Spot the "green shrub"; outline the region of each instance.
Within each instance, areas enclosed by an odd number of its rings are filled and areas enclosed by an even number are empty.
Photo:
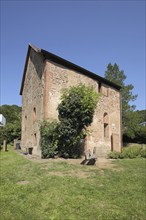
[[[123,148],[121,155],[121,157],[126,158],[131,158],[132,159],[133,158],[140,157],[141,146],[133,145],[132,146]]]
[[[92,123],[93,119],[94,112],[96,108],[97,103],[99,99],[99,94],[97,94],[93,87],[80,84],[79,86],[74,86],[64,90],[63,91],[61,98],[61,102],[58,106],[59,118],[60,122],[59,129],[59,136],[60,134],[59,143],[59,148],[62,156],[67,157],[77,158],[81,156],[82,150],[82,145],[81,143],[84,138],[86,134],[86,128]]]
[[[40,144],[41,148],[42,158],[48,158],[52,157],[51,158],[55,157],[55,156],[58,152],[58,123],[55,121],[50,122],[46,121],[43,121],[41,124],[40,129],[41,137]]]
[[[140,152],[141,157],[146,158],[146,147],[142,147],[141,151]]]
[[[93,87],[80,84],[80,85],[75,87],[71,87],[68,89],[64,89],[61,98],[61,102],[57,108],[59,113],[58,117],[60,122],[46,122],[46,121],[41,124],[41,142],[42,156],[43,158],[50,157],[54,157],[58,152],[60,156],[67,158],[69,157],[72,158],[80,158],[82,151],[82,142],[85,137],[87,133],[87,127],[92,124],[94,114],[98,100],[100,95],[96,93]]]
[[[111,159],[118,159],[120,154],[120,152],[113,151],[109,153],[108,157]]]
[[[116,152],[114,151],[109,154],[108,157],[114,159],[119,159],[117,158],[122,159],[128,158],[132,159],[134,158],[141,157],[146,158],[146,147],[143,147],[139,145],[134,145],[127,147],[123,147],[121,154],[120,152]]]
[[[70,120],[70,124],[71,122],[76,128],[81,129],[85,127],[83,126],[88,126],[92,123],[93,119],[94,112],[96,108],[97,103],[100,95],[96,93],[96,92],[92,86],[86,86],[82,84],[78,85],[80,86],[75,86],[71,87],[68,89],[64,89],[62,93],[61,99],[61,103],[58,105],[59,119],[61,121],[65,119],[66,120]]]
[[[59,137],[58,142],[58,148],[60,156],[67,158],[71,157],[72,158],[79,158],[82,152],[82,145],[80,144],[83,137],[83,132],[81,131],[79,132],[73,124],[68,120],[63,120],[59,123],[58,128]]]

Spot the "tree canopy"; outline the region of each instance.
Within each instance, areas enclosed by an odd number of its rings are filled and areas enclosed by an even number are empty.
[[[63,90],[61,98],[61,102],[58,106],[58,113],[59,122],[57,123],[51,122],[47,122],[47,127],[45,122],[43,122],[41,128],[41,140],[42,150],[43,156],[52,156],[52,152],[54,151],[54,153],[59,152],[60,155],[64,157],[71,157],[75,158],[80,156],[82,151],[81,147],[81,143],[85,136],[87,131],[86,130],[88,126],[92,123],[94,112],[99,98],[99,94],[97,94],[93,87],[82,85],[70,87],[71,88]],[[47,150],[44,145],[46,139],[50,140],[48,141]]]
[[[0,145],[2,144],[4,139],[6,139],[8,143],[12,142],[15,139],[20,139],[21,135],[21,107],[20,107],[16,105],[4,105],[0,106],[0,114],[2,114],[6,119],[6,125],[4,127],[0,127]]]
[[[61,150],[63,154],[66,153],[70,156],[74,154],[74,153],[79,156],[80,153],[79,148],[80,143],[81,139],[83,139],[86,132],[86,128],[92,123],[93,119],[94,112],[99,98],[99,94],[97,94],[93,87],[87,86],[80,84],[82,85],[76,86],[74,86],[69,89],[65,89],[62,94],[61,99],[61,103],[58,105],[59,119],[61,123],[60,124],[59,130],[60,134],[60,141],[59,145],[61,146]]]
[[[127,112],[132,111],[135,109],[135,105],[131,105],[130,102],[136,101],[137,95],[133,95],[132,92],[133,88],[134,88],[132,84],[130,84],[126,85],[125,81],[127,77],[124,73],[124,71],[119,69],[119,67],[116,63],[113,65],[110,63],[109,63],[105,72],[105,78],[111,81],[120,86],[121,86],[121,92],[122,110],[122,114],[123,130],[127,126],[126,121],[127,123]]]
[[[12,123],[16,121],[19,121],[20,123],[21,117],[21,107],[16,105],[3,105],[1,106],[0,107],[0,114],[4,114],[2,115],[6,118],[6,122],[8,123]]]
[[[135,105],[130,105],[129,101],[130,102],[132,102],[136,100],[137,96],[132,94],[132,91],[134,87],[132,84],[125,85],[125,81],[127,77],[124,73],[124,71],[119,69],[119,67],[116,63],[113,65],[110,63],[109,63],[105,72],[105,78],[120,86],[121,86],[122,104],[122,108],[123,118],[125,114],[125,113],[130,110],[134,110],[135,109]]]
[[[119,69],[119,67],[116,63],[113,65],[110,63],[109,63],[105,72],[105,78],[120,86],[121,86],[121,94],[122,114],[122,128],[124,137],[124,141],[128,140],[129,141],[143,141],[145,142],[146,137],[143,135],[141,134],[144,134],[144,128],[139,125],[141,122],[146,120],[146,117],[145,110],[141,111],[134,111],[136,106],[135,105],[131,105],[131,103],[135,101],[137,97],[137,95],[133,95],[132,91],[134,87],[132,84],[130,84],[126,85],[125,81],[127,77],[124,73],[124,71]]]

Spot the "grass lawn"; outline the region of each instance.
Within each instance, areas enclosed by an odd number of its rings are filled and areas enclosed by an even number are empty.
[[[133,159],[114,160],[111,167],[102,168],[97,166],[87,166],[72,164],[65,162],[53,160],[38,162],[33,160],[29,160],[23,156],[14,151],[10,147],[8,152],[1,152],[0,161],[0,219],[3,220],[117,220],[146,220],[146,175],[145,177],[146,160],[141,158]]]

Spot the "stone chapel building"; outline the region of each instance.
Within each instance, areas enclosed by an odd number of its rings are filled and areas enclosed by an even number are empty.
[[[24,69],[20,93],[22,96],[22,128],[21,147],[24,148],[32,147],[32,153],[34,154],[41,155],[40,144],[39,146],[40,139],[39,122],[45,119],[58,119],[58,111],[56,110],[59,102],[62,89],[77,85],[81,83],[87,85],[92,85],[98,93],[102,94],[97,106],[93,120],[93,121],[90,127],[91,135],[86,138],[85,150],[90,149],[92,152],[94,148],[98,157],[106,157],[109,152],[114,150],[120,152],[121,150],[121,108],[120,87],[117,85],[95,74],[62,58],[42,49],[36,48],[35,46],[29,45]]]

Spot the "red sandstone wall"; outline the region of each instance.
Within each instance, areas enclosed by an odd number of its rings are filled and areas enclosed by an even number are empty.
[[[99,156],[106,156],[111,150],[114,145],[114,150],[121,151],[121,132],[120,101],[120,93],[113,88],[105,86],[107,85],[101,85],[100,91],[102,95],[96,109],[93,122],[90,128],[91,132],[91,136],[88,136],[86,146],[92,150],[95,146],[98,157]],[[58,117],[57,107],[60,100],[60,95],[63,88],[69,88],[70,86],[77,85],[81,83],[94,86],[95,90],[99,93],[99,83],[92,79],[79,73],[58,65],[54,63],[48,61],[46,70],[49,78],[47,84],[48,84],[46,92],[48,94],[46,102],[48,112],[47,114],[48,118],[53,118],[57,119]],[[104,137],[104,113],[108,114],[108,137]],[[116,145],[112,143],[112,135],[116,133]]]
[[[63,88],[69,88],[70,86],[77,85],[83,83],[86,85],[92,85],[96,91],[102,94],[99,102],[96,109],[93,122],[90,127],[91,135],[86,138],[86,148],[91,149],[91,151],[95,148],[98,157],[105,157],[112,150],[110,149],[120,151],[121,149],[121,131],[120,124],[121,126],[120,107],[120,94],[117,90],[106,85],[100,85],[100,83],[84,75],[49,61],[45,61],[40,53],[37,53],[32,49],[30,53],[30,57],[28,63],[24,85],[22,97],[22,147],[33,146],[33,154],[40,154],[40,150],[39,143],[40,139],[39,126],[39,121],[40,121],[46,118],[53,119],[58,119],[57,107],[60,101],[61,92]]]

